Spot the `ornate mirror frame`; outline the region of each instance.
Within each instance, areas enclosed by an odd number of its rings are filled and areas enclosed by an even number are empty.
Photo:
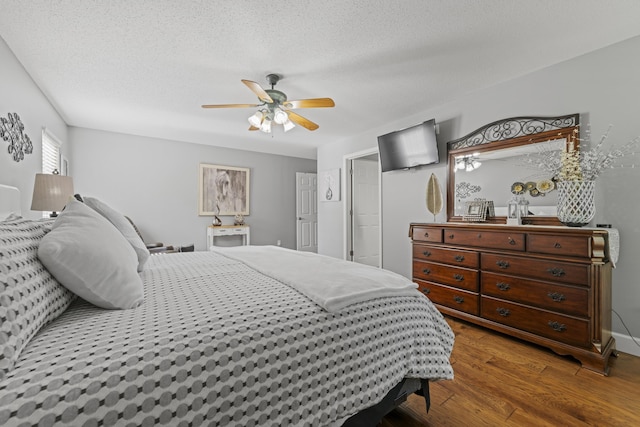
[[[575,149],[579,149],[579,113],[555,117],[515,117],[492,122],[476,130],[461,138],[448,142],[447,146],[448,156],[447,214],[447,220],[451,222],[464,222],[463,217],[455,214],[456,195],[455,197],[456,184],[455,179],[456,157],[478,153],[485,153],[554,140],[565,139],[568,147],[571,143]],[[556,216],[528,216],[523,220],[523,224],[544,225],[562,225]],[[492,216],[484,221],[490,223],[506,223],[506,216]]]

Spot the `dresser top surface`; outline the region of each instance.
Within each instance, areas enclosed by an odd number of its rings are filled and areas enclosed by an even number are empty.
[[[615,230],[607,228],[585,227],[552,226],[544,225],[511,225],[501,224],[448,222],[446,223],[410,223],[410,229],[417,227],[427,227],[469,229],[479,229],[500,231],[523,232],[546,232],[574,234],[608,234],[609,230]]]

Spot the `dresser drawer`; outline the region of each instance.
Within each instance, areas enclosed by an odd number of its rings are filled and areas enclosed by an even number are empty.
[[[588,320],[579,319],[551,312],[504,301],[490,297],[482,296],[481,301],[481,316],[487,319],[567,344],[586,348],[590,347],[589,332],[589,324]]]
[[[412,237],[411,235],[413,241],[423,242],[438,243],[442,243],[442,228],[422,227],[412,227]]]
[[[413,265],[413,275],[414,279],[418,279],[450,285],[459,288],[468,290],[474,292],[478,292],[478,271],[466,268],[454,267],[441,264],[427,262],[414,260]]]
[[[550,259],[536,259],[521,257],[482,253],[481,256],[481,267],[483,271],[490,271],[499,273],[563,283],[570,283],[584,286],[588,286],[588,276],[589,270],[588,266],[584,264],[561,262]]]
[[[588,317],[588,288],[566,286],[486,272],[481,272],[481,294],[534,306],[561,313],[584,317]]]
[[[562,256],[587,257],[591,257],[591,240],[590,236],[558,236],[543,234],[528,234],[527,239],[527,251]]]
[[[420,280],[416,280],[420,291],[428,297],[433,303],[448,307],[477,316],[479,313],[479,298],[478,294],[465,291],[460,289],[444,286],[437,284]]]
[[[470,251],[457,250],[418,245],[417,244],[413,246],[413,258],[433,262],[443,263],[470,268],[478,268],[479,264],[479,253]]]
[[[246,230],[242,228],[215,228],[212,233],[215,236],[236,235],[242,234],[246,234]]]
[[[444,242],[448,244],[463,245],[473,246],[494,249],[501,249],[517,251],[525,251],[525,234],[516,232],[485,231],[479,230],[470,230],[444,229]]]

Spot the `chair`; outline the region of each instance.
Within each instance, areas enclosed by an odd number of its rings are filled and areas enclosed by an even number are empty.
[[[189,252],[194,252],[194,244],[192,243],[189,245],[180,246],[170,245],[165,245],[161,242],[151,243],[145,243],[147,248],[151,254],[166,253]],[[125,216],[141,239],[144,241],[144,238],[135,224],[129,217]]]

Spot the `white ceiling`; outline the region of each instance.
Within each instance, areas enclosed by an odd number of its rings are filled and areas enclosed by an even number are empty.
[[[636,0],[326,0],[246,1],[200,0],[28,0],[0,0],[0,34],[32,77],[69,125],[96,129],[309,158],[315,158],[317,146],[347,138],[453,100],[463,94],[504,81],[640,34],[640,1]],[[296,111],[321,126],[314,132],[298,127],[285,134],[280,126],[271,135],[248,131],[247,119],[256,109],[202,110],[201,104],[258,103],[257,98],[239,79],[253,80],[268,88],[265,75],[276,72],[284,77],[276,87],[293,99],[332,97],[337,107]]]

